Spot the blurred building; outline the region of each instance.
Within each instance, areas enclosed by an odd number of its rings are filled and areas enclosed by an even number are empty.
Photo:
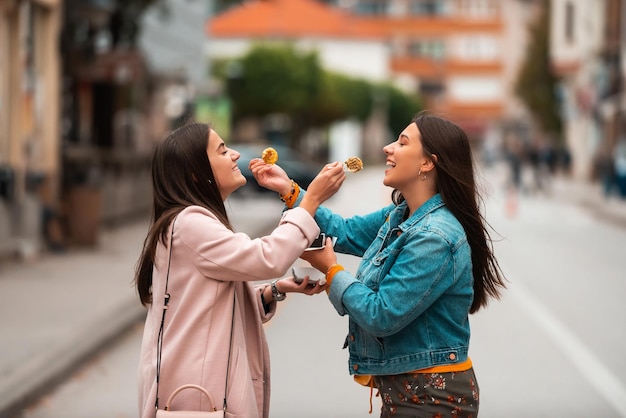
[[[6,254],[18,252],[27,257],[36,254],[39,248],[43,222],[41,214],[44,208],[58,205],[60,192],[59,181],[60,172],[59,151],[60,146],[59,123],[60,58],[58,45],[63,3],[59,0],[2,0],[0,4],[0,257]]]
[[[234,58],[245,54],[252,43],[260,41],[291,41],[299,47],[317,51],[324,67],[350,75],[376,81],[387,80],[390,76],[388,63],[389,53],[385,43],[385,38],[374,28],[349,13],[314,0],[277,0],[267,1],[247,1],[243,5],[231,8],[224,12],[213,17],[208,24],[209,42],[207,49],[210,58]]]
[[[561,78],[562,113],[566,140],[572,152],[573,164],[573,173],[577,178],[586,180],[591,178],[594,157],[601,155],[611,156],[621,135],[626,135],[626,128],[624,118],[626,114],[626,97],[624,91],[626,48],[626,3],[622,0],[602,0],[590,2],[585,0],[551,0],[551,32],[551,57],[553,66]]]
[[[474,138],[482,138],[489,129],[503,121],[525,119],[525,114],[512,92],[512,87],[525,51],[527,22],[534,16],[537,1],[503,0],[399,0],[382,1],[360,0],[341,0],[336,3],[356,14],[375,27],[385,38],[391,50],[390,70],[395,80],[409,89],[418,93],[425,99],[426,107],[457,122]]]
[[[391,76],[389,65],[390,54],[384,37],[376,29],[356,16],[345,11],[314,0],[278,0],[268,1],[256,0],[233,7],[212,17],[207,23],[208,41],[206,50],[210,60],[239,57],[245,55],[252,44],[259,41],[284,43],[288,42],[303,50],[317,52],[321,64],[325,69],[374,82],[388,81]],[[346,155],[359,154],[370,160],[369,154],[379,156],[382,145],[390,140],[385,127],[384,112],[375,110],[364,128],[352,121],[347,121],[334,127],[330,132],[342,132],[345,137],[341,144],[336,144]],[[268,140],[262,136],[265,125],[271,130],[280,130],[287,121],[279,115],[272,115],[264,120],[246,121],[232,135],[238,140]],[[311,137],[305,143],[321,142],[319,135],[316,139]],[[361,152],[361,143],[366,146]]]
[[[154,82],[141,51],[135,46],[136,18],[130,14],[133,9],[113,0],[64,0],[63,24],[60,41],[63,72],[61,95],[62,111],[61,147],[59,156],[62,166],[62,204],[57,213],[62,228],[64,245],[97,245],[100,225],[120,223],[136,215],[150,213],[150,155],[153,143],[151,97]]]
[[[161,3],[153,5],[141,16],[141,30],[137,44],[142,51],[152,73],[163,77],[182,78],[194,90],[206,89],[208,62],[202,55],[206,45],[206,33],[204,28],[213,0],[162,0]]]
[[[204,27],[213,0],[161,0],[145,11],[140,18],[141,31],[138,40],[138,46],[145,58],[146,64],[154,80],[151,100],[151,104],[154,110],[159,112],[165,117],[150,121],[159,125],[157,136],[193,117],[199,96],[205,96],[210,89],[207,76],[208,62],[203,53],[206,42]]]
[[[210,4],[209,0],[178,0],[123,2],[112,0],[66,0],[62,44],[64,73],[62,97],[63,101],[63,218],[70,243],[88,244],[97,242],[98,226],[122,223],[130,218],[149,215],[152,203],[150,166],[153,146],[170,130],[190,117],[193,97],[205,79],[206,65],[201,57],[205,34],[203,28],[206,12]]]
[[[150,159],[154,144],[171,128],[174,121],[182,121],[187,114],[175,112],[181,85],[186,93],[200,87],[207,68],[201,57],[205,39],[204,24],[210,0],[186,0],[121,2],[114,0],[0,0],[0,258],[10,255],[34,256],[46,244],[55,250],[69,245],[93,245],[98,243],[99,229],[103,224],[117,224],[135,216],[148,216],[151,206]],[[146,37],[140,37],[141,25],[146,25]]]
[[[604,42],[605,14],[606,1],[574,1],[552,0],[551,5],[551,42],[550,49],[552,65],[560,79],[560,95],[562,99],[562,114],[565,138],[573,159],[573,174],[576,178],[584,179],[589,177],[593,158],[593,151],[601,139],[598,122],[593,116],[594,103],[597,98],[597,79],[601,68],[599,58]]]
[[[214,18],[210,26],[212,55],[221,56],[240,54],[252,39],[290,39],[317,48],[324,64],[331,69],[374,79],[389,78],[406,91],[418,94],[423,98],[428,109],[446,116],[463,126],[472,137],[481,138],[489,128],[508,120],[527,120],[525,112],[512,93],[512,86],[525,51],[526,25],[534,15],[538,2],[530,0],[346,0],[332,1],[323,18],[319,16],[320,4],[312,0],[275,0],[271,1],[249,1]]]

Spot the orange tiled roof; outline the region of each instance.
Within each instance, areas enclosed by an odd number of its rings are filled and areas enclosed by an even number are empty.
[[[209,20],[206,28],[211,37],[283,37],[287,38],[309,36],[343,38],[363,38],[379,37],[379,32],[376,28],[352,15],[314,0],[252,0],[218,15]]]

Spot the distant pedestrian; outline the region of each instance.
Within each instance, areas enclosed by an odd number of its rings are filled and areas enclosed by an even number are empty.
[[[529,158],[533,172],[534,184],[534,191],[549,193],[551,188],[551,178],[553,173],[554,159],[554,155],[553,148],[548,138],[542,137],[538,137],[529,152]]]
[[[615,148],[614,162],[615,176],[620,197],[623,199],[626,199],[626,132],[617,144]]]
[[[330,300],[339,314],[349,316],[349,331],[345,343],[349,350],[349,369],[357,382],[378,389],[382,400],[381,417],[476,417],[479,409],[479,386],[468,354],[470,335],[469,315],[486,306],[490,298],[498,298],[505,285],[503,275],[495,258],[484,218],[480,213],[471,149],[467,136],[457,125],[435,116],[420,113],[400,134],[397,140],[382,149],[386,155],[385,185],[394,188],[391,205],[366,215],[344,218],[324,207],[318,209],[314,217],[327,236],[338,237],[335,246],[327,245],[324,250],[306,253],[301,257],[326,274]],[[290,183],[287,174],[253,159],[251,167],[259,184],[284,194]],[[354,276],[338,264],[335,251],[362,257],[360,265]],[[310,193],[302,191],[296,200],[295,206]],[[271,183],[266,179],[271,173],[282,180],[282,185],[275,178]]]
[[[599,153],[596,156],[594,160],[594,167],[596,175],[601,182],[603,187],[605,197],[610,197],[613,193],[614,189],[617,189],[617,184],[614,159],[608,146],[603,146]]]
[[[507,217],[514,218],[517,216],[519,204],[519,194],[525,190],[523,178],[523,171],[526,158],[525,147],[519,136],[513,133],[509,133],[506,138],[505,143],[505,154],[509,169],[509,176],[506,183],[505,190],[505,213]]]
[[[505,145],[505,153],[509,166],[509,173],[508,188],[510,192],[517,194],[522,190],[523,186],[522,175],[523,165],[525,158],[524,145],[519,137],[513,133],[509,133],[506,138]]]
[[[153,219],[137,267],[135,280],[140,300],[148,309],[140,354],[138,376],[140,417],[155,418],[158,389],[158,408],[163,409],[166,400],[175,389],[184,384],[195,384],[204,387],[222,407],[222,400],[226,397],[228,411],[238,417],[265,418],[269,417],[270,375],[268,346],[262,325],[275,314],[277,301],[284,299],[286,293],[293,292],[311,295],[322,291],[322,286],[309,286],[307,280],[298,285],[291,277],[260,284],[252,283],[282,276],[319,234],[319,228],[312,217],[319,205],[336,192],[346,177],[341,167],[323,170],[309,186],[309,191],[298,207],[284,213],[277,228],[269,235],[256,239],[235,231],[228,218],[223,200],[247,182],[236,164],[241,154],[228,148],[217,133],[205,124],[192,123],[171,132],[156,148],[152,164],[153,194]],[[184,391],[177,396],[172,410],[208,410],[207,402],[199,392]],[[157,354],[160,341],[161,350],[159,381],[157,385]],[[164,310],[166,282],[169,300]]]

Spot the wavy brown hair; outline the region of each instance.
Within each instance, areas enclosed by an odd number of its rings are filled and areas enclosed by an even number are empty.
[[[487,228],[488,224],[478,208],[482,200],[476,186],[474,164],[470,144],[466,134],[458,125],[436,116],[422,112],[415,116],[412,122],[416,124],[420,133],[422,145],[425,155],[436,155],[437,159],[433,159],[437,172],[437,190],[446,206],[462,225],[465,231],[471,250],[474,284],[474,297],[469,313],[475,313],[482,307],[486,306],[490,297],[499,299],[501,289],[506,287],[504,277],[493,251],[493,242]],[[393,190],[392,199],[396,205],[405,199],[398,190]]]
[[[141,302],[144,306],[152,303],[152,280],[157,245],[160,240],[163,245],[168,246],[166,240],[169,226],[173,219],[187,206],[201,206],[212,212],[229,229],[234,230],[231,225],[207,155],[207,150],[210,128],[207,124],[189,123],[171,132],[156,147],[153,155],[152,168],[153,208],[150,228],[144,242],[143,249],[136,266],[134,282]]]

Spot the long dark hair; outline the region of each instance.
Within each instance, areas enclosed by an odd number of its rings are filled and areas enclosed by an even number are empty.
[[[186,207],[194,205],[204,207],[213,213],[227,227],[233,231],[213,172],[207,154],[208,141],[211,130],[207,124],[189,123],[173,131],[155,147],[152,162],[153,203],[151,225],[144,242],[142,253],[137,263],[134,280],[140,300],[144,306],[152,302],[152,278],[157,245],[159,240],[167,246],[166,237],[169,225],[177,214]]]
[[[474,313],[487,304],[490,296],[499,300],[501,288],[505,288],[504,276],[494,255],[492,241],[487,227],[488,223],[480,212],[479,205],[482,200],[475,183],[474,164],[469,141],[465,132],[456,124],[436,116],[422,112],[415,116],[412,122],[416,124],[420,132],[422,145],[425,155],[436,155],[437,158],[433,160],[436,168],[437,190],[445,204],[464,228],[471,250],[474,281],[474,298],[469,313]],[[396,204],[402,201],[403,197],[398,190],[394,190],[392,197]]]

